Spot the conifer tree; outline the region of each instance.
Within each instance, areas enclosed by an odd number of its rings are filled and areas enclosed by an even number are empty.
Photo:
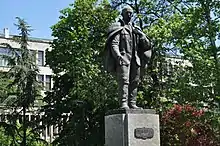
[[[15,92],[14,93],[13,99],[6,99],[11,100],[9,104],[5,106],[13,107],[11,118],[8,119],[9,123],[2,123],[5,128],[12,129],[8,132],[13,138],[13,145],[17,145],[26,146],[28,145],[27,138],[30,132],[27,132],[30,127],[34,124],[27,120],[26,114],[32,106],[33,107],[36,100],[40,95],[40,85],[38,82],[36,77],[38,73],[38,68],[36,64],[32,53],[28,48],[28,37],[31,30],[30,27],[25,20],[18,17],[16,17],[19,23],[15,24],[20,32],[18,36],[14,36],[12,39],[21,46],[18,48],[14,48],[8,44],[3,44],[9,51],[7,56],[3,56],[8,60],[8,65],[10,68],[6,75],[12,82],[8,86],[9,88],[13,88]],[[15,126],[20,115],[22,115],[21,126],[19,127]],[[18,136],[21,138],[14,138]],[[20,139],[20,143],[19,140],[17,140]]]

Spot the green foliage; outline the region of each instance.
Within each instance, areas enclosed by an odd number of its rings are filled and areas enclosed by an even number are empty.
[[[5,134],[5,130],[2,128],[0,128],[0,146],[9,146],[11,142],[11,138]]]
[[[218,17],[219,13],[218,7],[220,6],[220,3],[215,1],[208,1],[168,1],[166,10],[173,13],[165,14],[149,26],[146,32],[154,40],[155,57],[153,61],[153,73],[157,74],[158,84],[156,84],[157,89],[155,94],[157,98],[156,100],[159,105],[159,110],[165,110],[170,107],[174,103],[184,104],[189,103],[197,107],[205,107],[211,112],[206,115],[206,119],[212,119],[212,122],[208,124],[211,128],[220,130],[216,128],[216,124],[219,118],[219,106],[220,102],[218,98],[219,90],[219,59],[218,57],[219,45],[216,40],[219,40],[219,26],[220,22]],[[149,89],[155,91],[155,86],[151,86]],[[167,138],[171,140],[171,137]]]
[[[53,142],[58,145],[71,145],[96,146],[104,144],[104,115],[107,110],[115,108],[117,104],[116,99],[115,101],[117,91],[115,79],[103,71],[102,60],[102,54],[106,37],[106,31],[109,26],[117,16],[117,12],[112,10],[107,1],[85,0],[86,1],[76,0],[73,5],[61,11],[60,21],[52,27],[52,34],[55,38],[51,45],[53,49],[51,51],[47,51],[46,55],[47,59],[46,62],[52,69],[55,74],[53,78],[54,82],[53,91],[47,94],[44,100],[48,105],[45,106],[43,110],[48,117],[42,120],[49,124],[57,124],[62,129],[59,134],[59,137]],[[65,120],[65,114],[70,114],[70,117]]]
[[[18,122],[14,125],[13,126],[5,123],[1,123],[2,127],[0,129],[0,146],[20,146],[20,142],[22,141],[21,135],[23,131],[22,126]],[[27,145],[30,146],[45,146],[48,144],[40,139],[38,134],[32,132],[31,128],[27,129]]]
[[[11,104],[11,100],[13,103],[13,100],[11,98],[15,97],[13,95],[15,91],[13,90],[15,89],[10,89],[9,90],[8,85],[11,84],[12,80],[8,79],[7,74],[4,72],[0,72],[0,105],[5,106],[3,105]],[[9,96],[11,95],[12,95],[10,99]]]

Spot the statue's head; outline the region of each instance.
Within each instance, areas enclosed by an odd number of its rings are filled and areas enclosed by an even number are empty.
[[[122,15],[124,21],[126,22],[130,22],[131,19],[133,15],[133,9],[129,6],[125,6],[122,10],[121,16]]]

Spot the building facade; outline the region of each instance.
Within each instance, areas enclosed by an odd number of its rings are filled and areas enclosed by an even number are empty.
[[[32,53],[33,51],[36,59],[36,64],[37,64],[39,68],[39,72],[38,77],[37,76],[38,81],[42,82],[42,86],[43,85],[45,90],[51,90],[52,86],[52,71],[49,67],[45,65],[45,55],[46,49],[50,50],[51,48],[49,43],[52,41],[48,39],[35,38],[31,38],[30,36],[28,44],[28,48]],[[20,46],[19,44],[12,39],[13,35],[9,35],[7,31],[5,29],[3,34],[0,34],[0,44],[2,43],[6,43],[13,47],[14,48],[19,48]],[[10,69],[7,65],[8,63],[6,59],[2,57],[1,56],[3,55],[7,55],[8,51],[8,49],[3,47],[0,47],[0,68],[1,71],[7,71]]]

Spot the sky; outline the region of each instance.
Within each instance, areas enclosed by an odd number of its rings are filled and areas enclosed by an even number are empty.
[[[0,33],[3,33],[3,28],[8,28],[9,30],[10,35],[14,35],[18,34],[17,27],[13,24],[17,23],[16,18],[17,17],[23,18],[32,28],[33,30],[30,34],[31,37],[50,39],[52,39],[50,27],[55,24],[59,21],[60,12],[59,11],[69,6],[72,2],[73,4],[74,0],[0,0]]]

